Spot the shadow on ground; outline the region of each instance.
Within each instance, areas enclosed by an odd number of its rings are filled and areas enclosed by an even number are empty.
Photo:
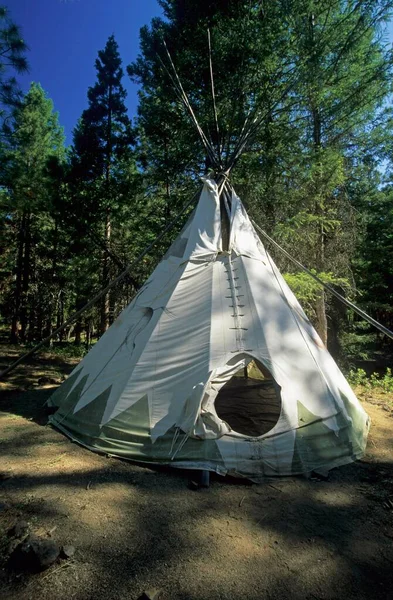
[[[31,356],[20,364],[5,377],[0,383],[0,391],[2,394],[8,391],[20,391],[24,392],[39,384],[41,378],[50,379],[52,384],[57,384],[70,373],[73,368],[80,360],[80,358],[65,358],[46,352]],[[0,367],[0,372],[11,365],[20,357],[30,349],[27,347],[1,344]]]
[[[261,485],[245,485],[215,476],[209,490],[191,491],[187,486],[189,474],[169,469],[156,470],[91,453],[47,426],[43,405],[55,388],[4,393],[0,406],[3,412],[0,422],[2,470],[8,478],[0,480],[2,541],[3,556],[7,542],[5,532],[17,518],[26,519],[35,533],[46,536],[49,530],[59,544],[73,544],[77,550],[72,561],[57,564],[41,574],[16,578],[2,568],[0,582],[7,600],[21,600],[40,597],[46,600],[93,600],[137,599],[144,589],[161,588],[163,600],[282,599],[305,600],[372,599],[391,600],[393,552],[393,514],[388,502],[393,495],[393,452],[391,448],[391,421],[379,408],[380,417],[370,441],[371,454],[361,462],[332,472],[329,481],[311,481],[299,478],[269,480]]]

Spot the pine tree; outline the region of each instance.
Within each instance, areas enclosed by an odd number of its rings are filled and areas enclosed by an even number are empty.
[[[9,109],[15,108],[21,100],[21,93],[19,89],[13,72],[20,74],[28,71],[28,63],[25,55],[27,50],[26,44],[22,38],[20,28],[11,21],[6,7],[0,5],[0,119],[2,123],[2,127],[9,133]]]
[[[223,153],[230,153],[249,112],[259,120],[251,143],[231,174],[232,181],[248,204],[252,215],[275,233],[291,252],[295,247],[297,256],[331,282],[333,270],[338,272],[337,284],[349,275],[350,257],[353,247],[355,219],[345,189],[351,177],[351,154],[367,142],[376,115],[388,93],[392,70],[391,52],[384,41],[384,28],[390,16],[391,1],[387,0],[361,3],[354,0],[330,0],[326,2],[300,0],[265,3],[250,1],[187,3],[176,0],[161,0],[166,20],[153,19],[151,26],[141,30],[141,56],[127,69],[131,78],[142,86],[139,110],[139,125],[142,132],[141,155],[144,159],[148,177],[165,191],[168,177],[172,182],[172,199],[177,180],[182,185],[181,172],[187,171],[195,176],[208,169],[196,132],[186,115],[182,116],[169,74],[170,69],[163,45],[165,39],[184,87],[203,127],[217,149],[224,139]],[[207,28],[211,31],[217,109],[220,129],[217,133],[213,116],[207,43]],[[315,320],[323,341],[327,341],[325,294],[313,295]],[[281,269],[290,267],[281,260]]]
[[[299,181],[298,187],[301,194],[301,209],[291,224],[299,226],[299,242],[307,252],[307,260],[321,273],[336,267],[347,276],[350,262],[350,252],[345,240],[345,223],[350,217],[350,207],[346,201],[345,184],[351,176],[350,154],[368,141],[373,122],[389,91],[389,82],[392,72],[392,59],[390,51],[384,42],[383,28],[390,16],[390,2],[386,0],[362,3],[354,1],[331,0],[327,3],[317,3],[312,0],[300,0],[291,20],[295,41],[292,50],[299,77],[299,83],[296,89],[297,99],[297,113],[301,118],[302,136],[299,153],[307,170],[303,184]],[[325,302],[325,293],[321,291],[315,305],[318,329],[323,341],[327,343],[328,325]]]
[[[33,83],[15,114],[15,124],[12,139],[14,144],[5,153],[2,176],[3,186],[3,226],[14,242],[8,249],[8,257],[16,256],[12,269],[15,279],[11,298],[12,312],[11,339],[15,343],[18,339],[25,340],[30,319],[29,312],[34,313],[32,306],[36,300],[34,290],[38,290],[40,277],[37,273],[37,248],[44,232],[52,227],[49,214],[55,184],[49,170],[50,161],[62,161],[64,157],[64,133],[58,122],[58,114],[53,112],[53,104],[39,84]]]
[[[388,151],[386,171],[382,174],[379,167],[381,162],[374,153],[367,155],[357,169],[357,178],[353,181],[350,192],[360,223],[357,250],[353,260],[353,267],[359,292],[359,302],[366,311],[391,330],[393,330],[393,192],[391,164],[392,154]],[[393,341],[382,335],[370,326],[355,319],[351,330],[344,342],[349,343],[348,353],[361,355],[363,359],[377,358],[380,366],[390,367],[393,355]],[[383,135],[389,146],[391,142],[391,131],[384,128]]]
[[[78,217],[81,221],[82,227],[93,227],[104,243],[101,259],[101,284],[103,288],[109,283],[112,230],[112,219],[122,201],[121,187],[129,175],[129,164],[132,159],[130,150],[133,139],[133,132],[125,104],[126,92],[122,84],[123,72],[121,66],[121,60],[115,38],[111,35],[103,51],[99,52],[95,65],[97,72],[97,83],[87,91],[89,106],[83,113],[75,130],[71,158],[71,169],[69,178],[71,194],[78,199]],[[100,329],[102,333],[107,329],[110,319],[110,299],[108,294],[102,299]]]
[[[227,159],[235,149],[247,115],[260,118],[262,127],[270,128],[270,141],[260,138],[254,148],[260,157],[254,163],[257,173],[276,140],[276,128],[282,113],[275,110],[281,102],[281,110],[286,99],[284,92],[293,76],[290,65],[285,56],[289,34],[285,28],[286,18],[284,9],[280,2],[270,3],[268,7],[259,2],[246,3],[240,0],[229,2],[184,3],[178,0],[161,0],[160,4],[164,10],[165,20],[154,19],[150,26],[141,29],[141,55],[128,68],[128,73],[133,81],[141,85],[138,125],[141,131],[141,157],[152,186],[173,206],[176,196],[176,189],[183,188],[186,181],[210,170],[210,165],[193,124],[180,106],[173,84],[170,65],[164,46],[164,40],[169,50],[183,85],[200,123],[210,139],[217,153]],[[248,178],[242,165],[252,166],[252,158],[244,156],[237,170],[232,172],[233,180],[245,186],[246,196],[249,189]],[[216,106],[219,125],[217,129],[213,107],[209,59],[208,30],[210,30]],[[168,198],[168,187],[172,187],[172,197]]]

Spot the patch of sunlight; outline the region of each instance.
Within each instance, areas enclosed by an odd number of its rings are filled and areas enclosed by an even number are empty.
[[[296,552],[291,553],[290,561],[288,565],[291,572],[301,575],[307,573],[307,579],[319,581],[324,578],[328,580],[336,574],[337,566],[340,562],[335,552],[321,541],[316,538],[311,538],[307,541],[312,543],[312,553],[310,553],[309,544],[302,546],[296,545]]]
[[[34,456],[26,460],[26,454],[18,456],[12,456],[12,470],[15,475],[32,478],[37,477],[55,472],[56,474],[67,475],[80,474],[84,472],[98,472],[102,470],[102,463],[99,462],[95,465],[92,464],[91,460],[85,459],[75,456],[72,450],[63,452],[52,457],[48,457],[47,452],[47,448],[41,448],[37,445],[34,450]]]
[[[267,377],[261,372],[261,370],[258,366],[254,360],[252,360],[247,366],[246,368],[247,372],[247,377],[251,378],[252,379],[263,380]],[[245,375],[245,369],[243,368],[234,374],[234,377],[244,377]]]
[[[26,418],[21,416],[22,415],[18,415],[11,413],[5,412],[1,412],[0,415],[0,419],[5,419],[15,421],[21,421],[26,420]]]
[[[335,488],[324,489],[321,487],[320,489],[316,489],[313,494],[313,499],[317,500],[325,505],[343,508],[350,507],[357,503],[358,499],[352,495],[343,492]]]
[[[0,391],[14,391],[15,389],[15,385],[14,383],[10,381],[11,382],[1,382],[0,385]]]
[[[245,597],[256,598],[256,589],[261,590],[263,585],[277,586],[277,582],[286,582],[290,587],[292,597],[304,597],[304,583],[306,579],[308,589],[312,585],[318,590],[321,586],[330,586],[331,580],[336,575],[339,561],[324,545],[313,545],[311,553],[309,543],[304,546],[297,546],[295,553],[293,543],[284,542],[266,544],[261,547],[252,546],[252,550],[243,538],[234,540],[226,535],[221,541],[220,551],[215,552],[215,548],[210,546],[206,552],[194,552],[190,546],[188,562],[182,563],[183,585],[183,593],[189,597],[199,597],[195,579],[195,572],[198,572],[198,581],[203,583],[203,589],[217,589],[217,575],[221,570],[225,575],[225,597]],[[210,542],[215,538],[211,536],[207,538]],[[259,592],[258,597],[266,596]],[[283,568],[283,561],[285,566],[285,572]]]
[[[221,518],[216,516],[205,517],[203,521],[198,527],[197,531],[193,530],[192,534],[193,538],[192,544],[196,547],[203,547],[208,543],[210,550],[216,549],[222,552],[223,545],[226,546],[226,556],[233,554],[233,558],[241,556],[248,557],[252,557],[255,553],[258,540],[263,538],[266,541],[270,533],[263,528],[256,527],[254,521],[244,518],[244,511],[238,512],[234,511],[228,515],[223,515]],[[228,546],[229,538],[232,543]]]

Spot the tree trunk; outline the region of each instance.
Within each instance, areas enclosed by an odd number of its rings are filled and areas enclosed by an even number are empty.
[[[63,325],[64,321],[64,309],[63,294],[62,290],[59,290],[57,298],[56,322],[56,329]],[[63,343],[65,332],[64,330],[61,330],[59,334],[59,341]]]
[[[44,337],[46,332],[45,331],[45,315],[41,306],[38,312],[37,318],[36,321],[36,335],[38,340],[42,340]],[[48,334],[50,333],[52,332],[48,332]]]
[[[52,262],[51,277],[51,281],[56,289],[57,262],[58,242],[58,228],[57,219],[55,218],[54,224],[53,249]],[[51,299],[47,319],[47,327],[48,335],[52,335],[53,327],[53,318],[57,311],[58,298],[58,294],[56,292],[54,288],[50,296]],[[54,346],[53,345],[53,340],[51,337],[50,343],[50,347]]]
[[[107,119],[108,119],[108,133],[106,143],[105,189],[107,205],[104,229],[104,240],[106,248],[103,252],[102,259],[102,287],[104,288],[109,284],[110,253],[111,227],[110,203],[111,199],[110,186],[112,150],[112,86],[109,86],[109,96],[108,103],[109,107]],[[100,332],[102,336],[109,327],[110,303],[110,297],[109,292],[103,296],[101,301],[100,320]]]
[[[315,214],[322,218],[317,223],[317,235],[315,253],[315,266],[318,272],[324,271],[325,261],[325,234],[322,220],[324,215],[324,202],[321,196],[321,181],[320,183],[321,173],[319,173],[319,177],[316,177],[314,189],[315,205]],[[313,92],[310,92],[310,101],[313,131],[313,142],[316,162],[318,161],[322,145],[322,128],[320,108]],[[327,346],[327,333],[328,333],[326,312],[325,295],[324,287],[322,288],[316,301],[317,329],[323,343]],[[311,14],[309,20],[310,32],[311,58],[310,62],[311,72],[315,73],[318,67],[317,63],[318,59],[313,49],[315,45],[314,33],[316,24],[315,15]]]
[[[30,266],[31,248],[31,214],[26,212],[25,225],[25,236],[24,253],[22,275],[22,294],[21,299],[20,320],[21,324],[20,331],[20,336],[23,342],[26,340],[26,336],[28,323],[28,294],[30,279],[30,272],[31,264]]]
[[[326,310],[325,293],[325,289],[321,287],[316,300],[315,307],[317,318],[317,331],[324,345],[327,347],[328,337],[328,330]],[[325,234],[323,222],[319,222],[317,226],[318,227],[315,251],[315,266],[318,272],[323,272],[325,269]],[[316,201],[315,211],[316,215],[320,216],[322,221],[324,213],[324,203]]]
[[[321,217],[321,221],[317,224],[317,232],[315,252],[315,267],[319,273],[325,271],[325,235],[324,226],[322,221],[324,213],[324,205],[322,200],[315,202],[315,214]],[[328,333],[326,309],[325,296],[325,289],[321,288],[319,291],[315,306],[317,318],[317,330],[325,346],[327,346]]]
[[[52,291],[50,299],[49,309],[46,321],[47,323],[47,335],[51,335],[52,336],[53,328],[53,315],[55,308],[56,310],[55,304],[56,300],[55,299],[55,295]],[[53,345],[53,338],[51,337],[50,342],[49,340],[49,345],[52,349]],[[42,335],[40,332],[40,336],[39,339],[42,339]]]
[[[275,194],[276,188],[277,164],[275,144],[272,135],[272,130],[273,118],[270,110],[266,120],[264,134],[265,152],[266,156],[265,163],[265,174],[266,188],[267,192],[265,196],[265,214],[267,231],[272,231],[277,221],[276,214],[276,199]]]
[[[18,247],[16,265],[16,274],[15,291],[13,312],[12,319],[10,338],[11,343],[17,343],[19,340],[19,326],[20,310],[22,290],[22,283],[23,261],[25,237],[25,222],[26,216],[24,211],[20,219],[18,237]]]
[[[326,314],[325,295],[324,289],[322,289],[319,296],[316,301],[316,312],[318,321],[317,328],[318,333],[324,345],[327,346],[328,336],[327,318]]]
[[[110,296],[108,292],[103,297],[101,301],[100,330],[101,336],[107,330],[109,326],[110,304]],[[110,265],[109,254],[105,248],[102,255],[102,280],[101,284],[103,289],[109,284],[109,271]],[[110,211],[107,209],[104,238],[106,246],[109,250],[111,235],[111,228]]]
[[[89,350],[92,338],[92,322],[90,318],[89,318],[86,323],[85,326],[85,344],[87,352]]]
[[[80,319],[78,319],[75,324],[75,335],[74,344],[76,345],[81,345],[82,323]]]
[[[170,185],[169,170],[168,147],[168,140],[166,134],[164,137],[164,150],[165,172],[165,178],[166,176],[165,185],[165,192],[166,196],[165,207],[165,224],[169,224],[171,217],[171,206],[170,204],[171,200]]]

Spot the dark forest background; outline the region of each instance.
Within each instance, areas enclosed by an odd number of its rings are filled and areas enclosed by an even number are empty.
[[[392,16],[393,2],[386,0],[278,0],[272,3],[259,0],[158,0],[165,13],[140,31],[140,54],[132,65],[123,65],[114,35],[96,57],[96,82],[86,82],[86,107],[74,129],[72,146],[68,147],[54,105],[38,82],[23,96],[18,87],[18,73],[28,70],[28,50],[6,7],[0,8],[0,324],[2,335],[13,343],[30,345],[46,337],[114,278],[163,230],[200,186],[200,177],[210,169],[197,133],[176,95],[163,42],[167,45],[198,119],[224,155],[236,148],[247,114],[258,115],[254,136],[231,174],[231,180],[253,219],[296,258],[386,326],[393,330],[393,124],[391,103],[393,56],[385,29]],[[392,362],[393,343],[320,288],[314,281],[271,248],[277,264],[335,357],[345,366],[364,366],[381,371]],[[121,283],[54,339],[55,344],[71,343],[85,348],[104,332],[141,286],[181,227],[181,222]],[[140,85],[138,115],[132,119],[128,114],[124,77]],[[210,34],[219,130],[214,123],[207,30]]]

